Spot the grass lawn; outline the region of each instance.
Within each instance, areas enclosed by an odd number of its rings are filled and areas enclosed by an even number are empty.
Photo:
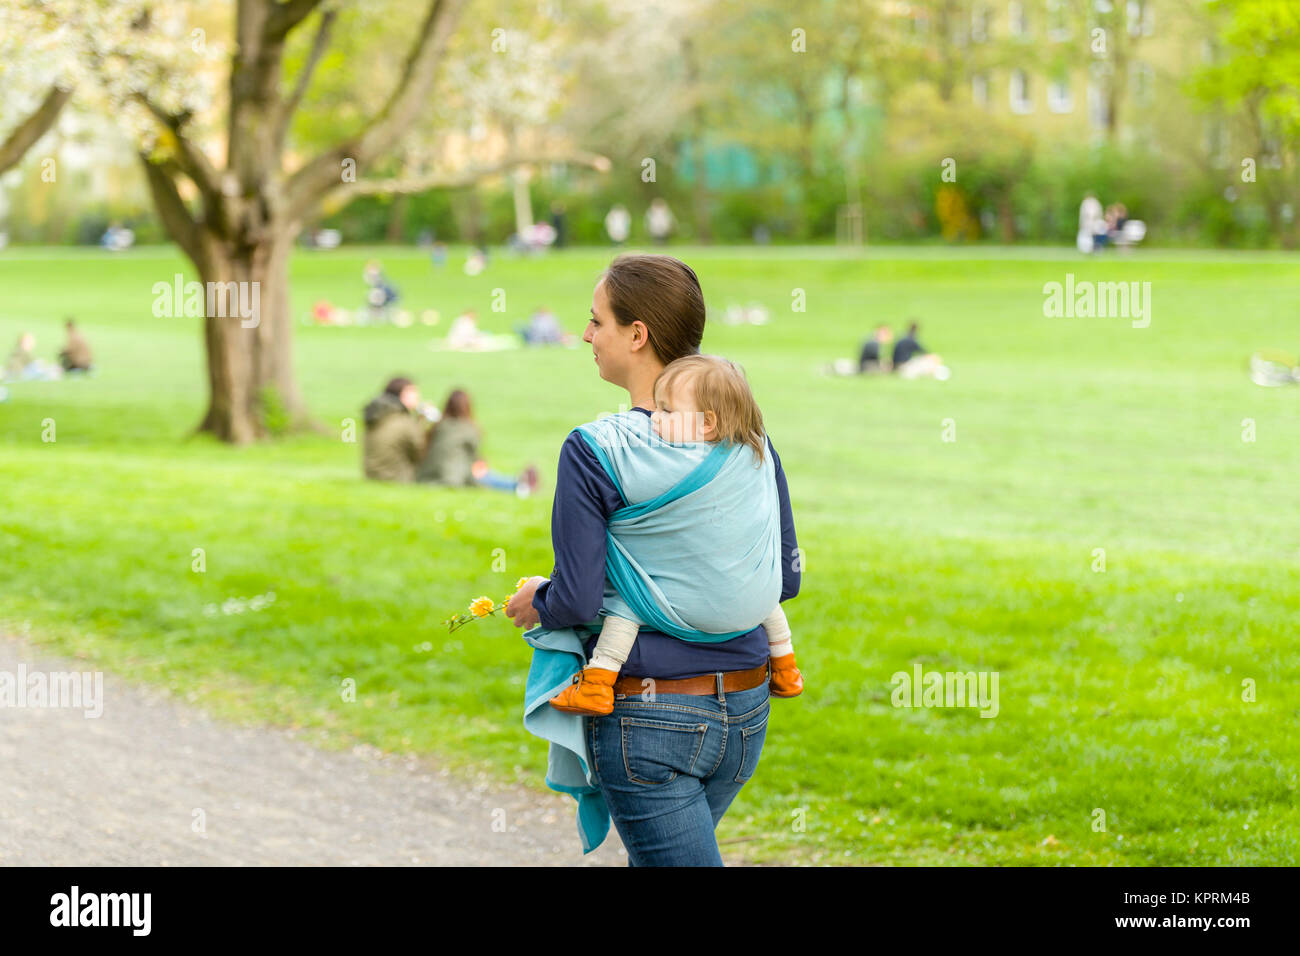
[[[1300,260],[1278,255],[1140,252],[1091,260],[1052,250],[873,249],[675,249],[699,271],[711,314],[703,346],[745,366],[786,469],[806,568],[802,593],[786,606],[807,688],[801,699],[775,700],[761,766],[719,829],[724,848],[758,861],[916,864],[1295,864],[1299,862],[1300,388],[1260,389],[1245,374],[1249,352],[1265,346],[1300,352]],[[556,454],[569,429],[625,402],[627,394],[599,380],[588,348],[455,355],[426,347],[460,309],[475,307],[486,330],[506,331],[543,303],[580,332],[607,250],[576,250],[534,261],[498,257],[475,279],[462,274],[463,249],[439,272],[416,250],[299,252],[292,261],[294,311],[303,316],[319,297],[355,309],[365,260],[378,254],[411,309],[439,308],[439,327],[297,328],[296,362],[306,399],[329,433],[236,450],[190,435],[206,398],[198,319],[153,317],[153,284],[190,270],[174,250],[16,249],[0,253],[0,351],[29,328],[47,359],[59,349],[63,316],[78,316],[101,368],[90,380],[14,384],[0,412],[0,627],[133,678],[158,683],[229,718],[301,726],[335,746],[361,740],[544,787],[545,746],[520,724],[528,649],[508,622],[492,618],[448,636],[440,622],[478,595],[506,596],[521,575],[550,572],[549,518]],[[536,461],[545,493],[529,501],[494,492],[371,485],[359,479],[360,448],[340,435],[387,376],[409,373],[437,403],[456,385],[471,392],[492,466],[510,473]],[[823,377],[822,363],[855,352],[874,323],[912,318],[954,371],[949,382]],[[891,706],[892,674],[924,669],[997,672],[1000,712]],[[1086,280],[1151,282],[1150,327],[1121,318],[1045,318],[1043,283]],[[717,322],[728,304],[754,301],[772,310],[766,326]],[[356,681],[356,703],[340,699],[345,678]],[[228,602],[273,593],[259,609]],[[57,441],[42,442],[45,419],[54,419]],[[206,572],[192,571],[195,549],[204,548]]]

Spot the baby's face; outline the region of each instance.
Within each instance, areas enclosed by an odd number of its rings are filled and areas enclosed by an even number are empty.
[[[656,388],[656,407],[651,416],[652,424],[657,434],[667,442],[676,443],[714,440],[714,428],[696,405],[692,380],[680,376],[671,389]]]

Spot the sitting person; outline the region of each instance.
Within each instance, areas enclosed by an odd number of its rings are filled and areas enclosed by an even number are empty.
[[[76,327],[73,318],[68,318],[65,323],[67,338],[67,342],[64,349],[59,353],[60,362],[64,370],[70,372],[87,372],[93,369],[93,360],[90,348],[85,338]]]
[[[530,317],[527,325],[515,327],[525,344],[530,346],[545,345],[568,345],[572,339],[560,326],[557,318],[554,313],[543,307],[539,307]]]
[[[366,299],[366,303],[373,314],[380,315],[386,315],[389,307],[398,301],[400,296],[396,288],[383,274],[379,262],[371,259],[366,265],[363,273],[368,289]]]
[[[19,336],[16,346],[10,354],[5,369],[5,378],[12,381],[25,380],[50,381],[61,379],[62,373],[59,368],[35,356],[36,338],[29,332],[24,332]]]
[[[883,348],[893,341],[893,333],[887,325],[881,324],[876,327],[873,337],[864,343],[859,357],[858,370],[860,374],[888,371],[890,367],[889,361],[884,356]]]
[[[1113,222],[1111,226],[1110,233],[1111,241],[1116,242],[1120,240],[1123,234],[1125,226],[1129,220],[1125,204],[1121,203],[1116,203],[1112,206],[1113,214]]]
[[[910,324],[906,335],[895,344],[891,370],[903,379],[930,378],[947,381],[952,372],[944,365],[940,356],[926,351],[917,338],[918,325],[914,320]]]
[[[414,414],[419,405],[419,389],[408,378],[396,377],[389,381],[382,393],[366,405],[364,412],[365,432],[363,458],[363,469],[366,478],[386,481],[411,482],[415,480],[417,467],[425,454],[427,439],[426,429]]]
[[[476,312],[471,309],[454,318],[447,334],[446,344],[448,348],[455,350],[478,350],[487,346],[490,338],[478,327]]]
[[[440,418],[431,431],[428,447],[417,472],[416,481],[462,487],[480,486],[514,493],[525,498],[535,492],[539,482],[537,469],[531,465],[516,479],[491,470],[477,455],[482,432],[473,417],[469,396],[464,390],[456,389],[450,393]]]
[[[897,371],[915,356],[925,354],[926,351],[917,338],[918,330],[918,322],[912,321],[909,325],[906,334],[895,343],[892,355],[892,370]]]

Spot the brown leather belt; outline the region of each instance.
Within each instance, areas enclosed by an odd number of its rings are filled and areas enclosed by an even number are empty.
[[[649,693],[664,694],[712,695],[718,692],[718,677],[721,673],[723,693],[738,692],[758,687],[768,679],[769,661],[750,670],[712,673],[683,679],[666,680],[636,676],[622,676],[614,683],[613,692],[619,695],[633,696]],[[644,685],[642,681],[653,681]]]

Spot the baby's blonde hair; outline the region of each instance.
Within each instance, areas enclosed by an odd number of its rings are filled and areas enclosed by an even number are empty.
[[[734,363],[720,356],[693,353],[667,364],[655,381],[654,392],[656,400],[684,376],[689,378],[693,387],[695,404],[701,413],[713,413],[718,440],[747,444],[755,450],[759,465],[763,462],[766,442],[762,416],[742,369]]]

